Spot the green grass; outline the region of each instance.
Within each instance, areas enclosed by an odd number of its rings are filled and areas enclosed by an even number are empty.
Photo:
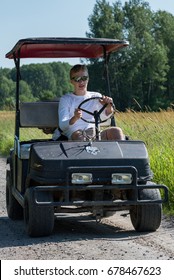
[[[169,189],[169,203],[165,207],[166,212],[171,212],[169,213],[174,214],[174,138],[174,111],[149,112],[145,113],[139,112],[132,112],[131,111],[124,113],[117,113],[117,125],[121,127],[124,131],[127,136],[128,134],[130,138],[136,140],[142,140],[145,142],[149,155],[151,168],[153,172],[154,176],[153,180],[157,183],[166,185]]]
[[[14,145],[14,138],[15,118],[15,114],[14,112],[4,111],[0,111],[0,154],[6,156],[9,154],[10,148],[12,148]],[[20,139],[23,140],[38,139],[51,138],[51,135],[47,135],[43,133],[41,129],[34,128],[30,129],[22,128],[21,131],[20,135]]]
[[[157,183],[166,185],[169,189],[169,203],[165,207],[165,211],[174,214],[174,139],[173,141],[174,133],[174,111],[148,112],[146,113],[129,111],[125,113],[117,113],[116,118],[117,126],[119,126],[123,129],[124,133],[130,137],[130,139],[139,140],[143,140],[146,144],[150,160],[151,168],[154,174],[154,181]],[[14,112],[8,112],[0,111],[0,153],[5,156],[9,154],[10,147],[13,147],[14,129]],[[47,138],[52,136],[50,135],[46,136],[40,129],[22,129],[21,136],[21,140],[26,140],[32,138]]]
[[[0,111],[0,153],[4,155],[7,155],[9,151],[13,144],[14,132],[14,113],[10,112],[6,112],[2,111],[1,113]]]

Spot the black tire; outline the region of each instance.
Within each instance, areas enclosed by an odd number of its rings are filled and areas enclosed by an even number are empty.
[[[140,205],[132,206],[130,210],[130,216],[132,224],[136,231],[140,232],[152,231],[156,231],[159,227],[161,223],[162,211],[162,205],[160,204],[147,204],[145,205]],[[145,200],[146,199],[158,200],[162,198],[161,197],[159,189],[145,189],[140,191],[139,192],[139,199]]]
[[[29,236],[34,237],[47,236],[51,234],[53,230],[54,226],[54,207],[50,206],[38,206],[34,201],[33,188],[28,188],[26,191],[24,199],[24,219],[26,231]],[[48,199],[48,194],[44,192],[41,193],[42,201],[43,201]]]
[[[23,219],[23,209],[22,207],[15,198],[12,193],[12,178],[11,171],[9,170],[7,170],[6,175],[6,205],[8,217],[13,220],[19,220]]]

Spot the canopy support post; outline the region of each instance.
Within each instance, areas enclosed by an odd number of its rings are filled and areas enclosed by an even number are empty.
[[[110,54],[111,53],[107,54],[105,46],[103,46],[103,48],[104,56],[103,54],[104,60],[104,73],[106,84],[106,91],[108,96],[111,97],[112,97],[111,94],[110,85],[109,76],[108,63],[110,58]],[[116,126],[116,124],[114,116],[111,119],[111,126]]]
[[[19,101],[19,86],[21,77],[20,72],[20,50],[18,53],[18,57],[17,59],[14,53],[14,60],[16,68],[16,108],[15,125],[15,134],[18,139],[19,139],[19,134],[20,118]]]
[[[109,75],[108,64],[110,57],[110,53],[108,54],[106,53],[106,49],[104,45],[103,48],[104,56],[103,54],[104,60],[104,72],[106,83],[106,91],[108,96],[111,97],[111,92],[110,88]]]

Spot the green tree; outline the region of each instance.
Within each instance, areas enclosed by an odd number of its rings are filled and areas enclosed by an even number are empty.
[[[165,46],[161,43],[160,45],[155,39],[154,32],[154,15],[150,8],[148,3],[143,1],[133,0],[125,3],[124,7],[126,22],[125,26],[126,26],[128,35],[128,39],[131,45],[129,53],[130,61],[131,68],[129,72],[132,80],[130,86],[130,87],[135,94],[131,94],[132,100],[136,99],[141,108],[149,107],[154,108],[155,106],[155,102],[164,95],[165,89],[164,82],[165,84],[168,68],[168,60]]]
[[[49,64],[32,64],[28,65],[23,65],[21,68],[21,76],[22,80],[26,81],[30,86],[32,91],[32,93],[35,98],[42,99],[44,94],[44,91],[52,91],[53,94],[53,96],[56,89],[56,82],[51,68]]]
[[[88,19],[89,23],[90,33],[86,33],[88,37],[96,37],[100,38],[103,37],[107,38],[111,38],[117,34],[118,38],[122,37],[122,29],[123,17],[123,13],[120,8],[121,4],[119,0],[114,6],[114,10],[113,8],[106,0],[102,0],[102,1],[97,0],[95,5],[94,8],[93,13]]]
[[[72,87],[70,83],[69,72],[71,67],[68,63],[54,62],[50,64],[50,65],[52,69],[53,73],[56,83],[56,89],[55,94],[58,98],[59,97],[68,92],[72,90]]]
[[[163,107],[168,106],[166,96],[166,83],[168,75],[169,67],[168,63],[169,59],[168,52],[164,40],[157,40],[156,32],[157,26],[155,15],[151,10],[148,2],[137,0],[130,0],[122,7],[121,2],[118,1],[111,5],[105,0],[97,0],[94,8],[93,13],[89,18],[90,33],[86,33],[88,37],[108,37],[122,39],[127,39],[130,43],[130,47],[112,56],[110,65],[111,81],[111,90],[113,97],[116,101],[117,107],[122,110],[130,107],[136,109],[143,109],[149,107],[153,109],[157,109],[157,106]]]
[[[167,79],[165,83],[165,85],[167,89],[166,95],[166,99],[173,103],[174,97],[174,90],[173,92],[174,84],[174,53],[173,49],[174,43],[174,16],[171,14],[165,11],[159,11],[155,14],[154,19],[155,17],[155,23],[154,30],[156,41],[164,45],[167,53],[169,70],[167,74]]]
[[[0,108],[1,110],[7,107],[14,107],[15,88],[15,83],[11,80],[6,77],[1,73],[0,74]],[[6,102],[7,98],[9,100],[8,102]],[[9,102],[11,100],[11,103]]]
[[[36,100],[33,95],[30,87],[26,81],[21,80],[20,85],[20,101],[25,102],[31,102]]]
[[[28,85],[35,99],[54,99],[54,98],[62,96],[64,93],[72,90],[72,87],[69,81],[69,71],[71,67],[68,63],[54,62],[52,63],[23,65],[21,68],[21,80],[25,81]],[[11,74],[11,78],[14,82],[16,78],[16,70],[12,68]]]

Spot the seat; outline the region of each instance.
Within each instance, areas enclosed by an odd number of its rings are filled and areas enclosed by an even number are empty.
[[[56,128],[58,127],[58,106],[59,102],[57,101],[44,101],[40,102],[24,102],[20,103],[20,108],[19,106],[20,112],[20,127],[29,127],[46,128],[44,127],[53,128],[51,127]]]

